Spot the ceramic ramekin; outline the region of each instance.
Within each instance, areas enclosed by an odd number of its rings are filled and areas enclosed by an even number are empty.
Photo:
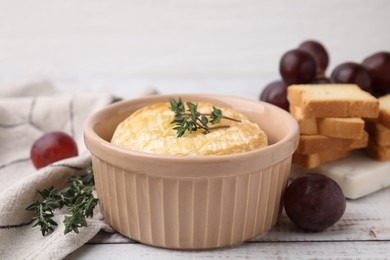
[[[294,118],[287,112],[268,103],[230,96],[191,94],[165,95],[147,97],[115,103],[97,112],[88,119],[85,126],[85,143],[91,153],[97,193],[101,211],[107,223],[120,233],[130,238],[153,246],[176,249],[198,249],[215,248],[238,244],[255,237],[271,228],[276,222],[281,211],[281,202],[290,172],[292,155],[298,145],[298,126]],[[111,144],[110,140],[117,125],[135,111],[140,108],[157,102],[168,101],[169,97],[181,97],[183,101],[210,102],[219,107],[230,107],[246,115],[250,120],[259,124],[268,135],[270,145],[264,148],[248,152],[230,155],[194,157],[167,156],[126,150]]]

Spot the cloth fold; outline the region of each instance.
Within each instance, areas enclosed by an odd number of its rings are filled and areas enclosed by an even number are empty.
[[[49,81],[39,81],[19,86],[2,87],[0,91],[0,245],[0,259],[61,259],[87,242],[101,230],[111,231],[96,206],[93,218],[87,220],[88,227],[79,229],[79,234],[73,233],[64,234],[63,220],[66,213],[61,210],[57,211],[54,220],[58,223],[58,227],[50,234],[42,236],[39,226],[32,227],[32,214],[24,209],[39,196],[36,191],[53,186],[63,186],[67,177],[77,175],[90,164],[90,156],[84,144],[83,137],[83,125],[86,118],[93,112],[113,102],[115,98],[109,93],[84,93],[66,94],[57,92]],[[63,160],[37,170],[33,166],[29,158],[30,149],[33,142],[44,133],[50,131],[62,131],[72,135],[78,146],[79,156]]]

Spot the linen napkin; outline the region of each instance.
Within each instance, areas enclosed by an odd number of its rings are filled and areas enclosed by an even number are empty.
[[[110,227],[105,223],[97,206],[94,212],[94,217],[87,220],[88,227],[79,228],[79,235],[73,232],[65,235],[63,221],[65,212],[57,211],[54,220],[58,223],[58,227],[50,234],[42,236],[39,226],[32,227],[32,214],[24,209],[32,202],[39,197],[37,191],[52,186],[61,186],[67,177],[80,173],[90,164],[90,155],[83,143],[83,125],[86,118],[93,112],[113,102],[115,98],[110,93],[93,93],[81,92],[73,94],[58,93],[49,81],[38,81],[20,86],[0,86],[0,259],[61,259],[87,242],[101,230],[111,231]],[[29,158],[30,148],[34,141],[48,131],[63,131],[73,136],[78,146],[79,156],[54,163],[39,170],[34,168]]]

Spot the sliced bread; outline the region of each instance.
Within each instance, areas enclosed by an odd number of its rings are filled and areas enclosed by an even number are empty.
[[[325,150],[337,151],[344,150],[348,150],[362,148],[366,147],[368,143],[368,134],[369,133],[365,132],[360,138],[354,139],[338,138],[330,137],[322,135],[301,135],[300,138],[297,150],[296,151],[301,154],[308,154],[321,152]]]
[[[322,151],[317,153],[309,154],[302,154],[295,152],[293,155],[292,159],[292,163],[299,165],[307,169],[313,168],[318,166],[324,163],[340,159],[345,157],[349,155],[351,151],[345,150],[338,151],[328,150],[324,150]]]
[[[300,128],[300,134],[310,135],[313,134],[318,134],[327,136],[331,137],[340,138],[354,139],[362,137],[364,133],[364,126],[365,124],[363,119],[355,117],[353,118],[331,118],[304,118],[302,119],[296,118]]]
[[[383,96],[378,98],[378,99],[380,103],[378,120],[377,121],[387,127],[390,128],[390,94]]]
[[[306,84],[304,85],[292,85],[288,87],[287,93],[287,97],[291,107],[296,106],[298,111],[294,112],[303,118],[346,117],[353,117],[374,118],[378,116],[379,108],[379,103],[377,99],[369,93],[362,90],[356,85],[352,84],[322,84],[316,85]]]
[[[373,158],[377,160],[382,161],[390,160],[390,145],[386,146],[381,146],[377,144],[372,140],[370,140],[367,147],[367,151],[369,155]]]
[[[383,124],[369,121],[366,121],[365,126],[366,131],[369,133],[370,137],[377,145],[382,146],[386,146],[390,145],[390,128],[385,127]]]

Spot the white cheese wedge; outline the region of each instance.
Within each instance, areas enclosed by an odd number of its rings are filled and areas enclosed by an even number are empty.
[[[228,125],[228,128],[211,130],[208,134],[204,134],[202,128],[191,133],[187,132],[178,139],[176,130],[171,129],[176,125],[171,123],[174,118],[174,113],[169,109],[170,103],[164,102],[145,107],[135,112],[122,122],[118,126],[112,138],[111,142],[119,146],[127,149],[151,153],[168,155],[189,156],[220,155],[239,153],[254,150],[268,145],[267,137],[265,133],[257,124],[252,122],[242,114],[232,109],[226,108],[220,108],[223,115],[236,119],[241,120],[241,122],[237,122],[225,119],[221,119],[219,123],[213,125],[209,123],[209,126],[217,126]],[[198,103],[198,111],[201,113],[211,113],[213,110],[213,105],[208,103]]]
[[[305,169],[299,166],[295,165],[292,166],[291,175],[292,178],[296,178],[306,173],[319,173],[328,176],[338,183],[342,190],[346,198],[353,199],[357,199],[390,186],[390,161],[384,162],[380,162],[369,157],[364,151],[356,150],[349,156],[339,160],[323,164],[313,169]]]

